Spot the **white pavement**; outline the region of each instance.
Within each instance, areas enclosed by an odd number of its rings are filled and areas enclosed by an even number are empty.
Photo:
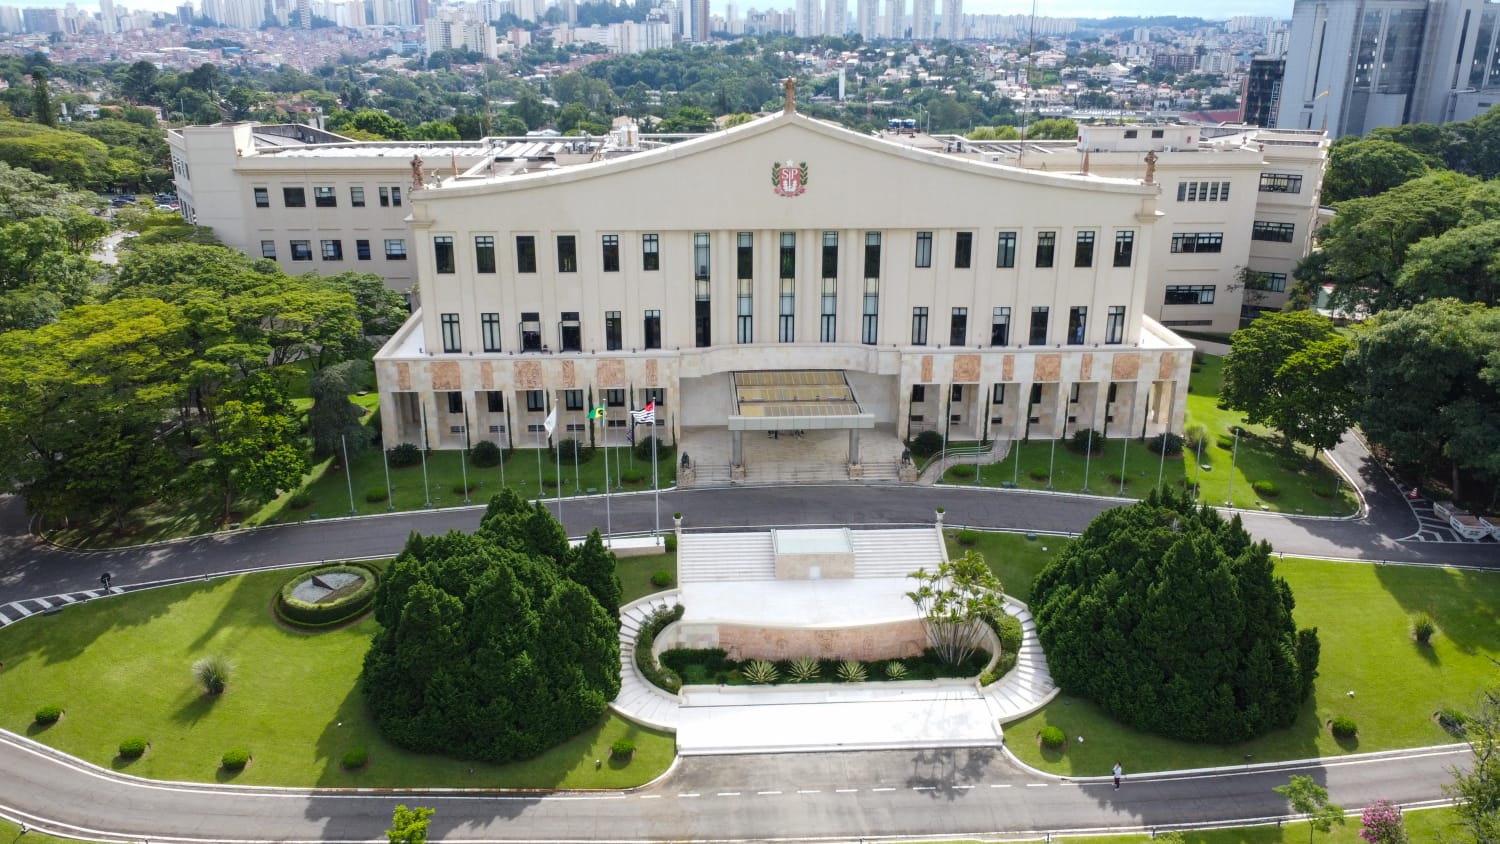
[[[1015,668],[997,683],[981,688],[974,680],[914,681],[895,683],[782,685],[770,687],[689,686],[675,696],[647,682],[635,665],[634,648],[641,623],[654,612],[682,601],[684,593],[673,590],[646,597],[622,608],[620,641],[622,692],[610,706],[622,716],[645,725],[677,733],[678,752],[683,755],[998,745],[1002,736],[1000,724],[1031,714],[1057,695],[1027,607],[1007,597],[1007,611],[1021,619],[1024,637]],[[684,587],[719,589],[739,584],[745,588],[744,604],[755,607],[757,590],[775,578],[768,533],[700,535],[698,546],[687,537],[679,550],[679,578]],[[902,572],[946,558],[939,531],[933,529],[893,531],[854,531],[850,534],[867,578],[890,578],[897,566]]]

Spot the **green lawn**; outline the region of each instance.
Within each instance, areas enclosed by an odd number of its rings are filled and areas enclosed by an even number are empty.
[[[530,761],[500,766],[406,752],[385,742],[368,718],[358,685],[361,659],[377,626],[371,617],[345,628],[312,635],[283,629],[272,620],[271,597],[292,573],[282,570],[146,591],[72,606],[59,615],[34,617],[0,631],[0,725],[92,762],[149,778],[295,786],[617,788],[643,784],[664,772],[674,756],[673,738],[608,715],[598,726]],[[218,699],[205,698],[189,672],[192,662],[207,654],[222,654],[234,664],[227,691]],[[236,746],[250,749],[254,762],[236,777],[223,774],[217,763],[223,752]],[[628,735],[638,748],[629,764],[594,766],[595,759],[608,760],[610,743]],[[141,736],[152,743],[147,755],[131,763],[116,758],[119,742]],[[343,752],[356,747],[367,749],[371,763],[361,771],[349,773],[339,765]],[[66,716],[48,729],[33,724],[35,709],[48,703],[63,706]]]
[[[980,551],[1007,594],[1023,602],[1029,601],[1032,582],[1047,562],[1072,540],[1061,536],[1038,535],[1035,540],[1027,540],[1023,534],[990,532],[978,532],[974,545],[969,547],[961,546],[956,539],[957,531],[946,530],[949,557],[956,557],[968,550]]]
[[[1118,758],[1130,772],[1238,764],[1246,760],[1275,761],[1451,743],[1456,740],[1436,725],[1431,715],[1447,705],[1470,711],[1482,691],[1496,684],[1496,669],[1491,660],[1500,656],[1500,573],[1340,563],[1288,558],[1276,566],[1295,592],[1297,624],[1318,628],[1322,648],[1316,687],[1293,726],[1245,743],[1223,746],[1181,743],[1124,729],[1089,702],[1061,696],[1038,713],[1006,726],[1007,746],[1028,763],[1059,774],[1104,775]],[[1409,635],[1410,615],[1422,610],[1431,614],[1440,628],[1430,647],[1418,646]],[[1064,752],[1041,752],[1035,737],[1045,725],[1059,725],[1070,738]],[[1356,741],[1336,741],[1324,724],[1336,715],[1352,717],[1360,729]]]
[[[945,473],[944,484],[998,486],[1013,484],[1025,489],[1046,489],[1114,496],[1122,494],[1130,498],[1142,497],[1159,483],[1183,488],[1198,484],[1203,501],[1215,504],[1232,501],[1234,507],[1316,515],[1349,515],[1357,509],[1357,500],[1328,465],[1314,461],[1306,448],[1289,454],[1269,428],[1245,425],[1241,413],[1219,409],[1216,404],[1222,381],[1222,357],[1207,356],[1192,375],[1187,404],[1187,426],[1204,425],[1209,434],[1202,452],[1162,458],[1137,439],[1109,439],[1097,454],[1089,458],[1066,447],[1066,442],[1040,439],[1014,443],[1006,459],[963,476],[951,466]],[[1276,496],[1261,496],[1251,486],[1257,480],[1271,480],[1277,488]],[[1237,425],[1246,430],[1234,455],[1231,428]]]
[[[1269,826],[1184,832],[1183,837],[1186,844],[1301,844],[1308,841],[1309,831],[1306,822],[1294,822],[1281,827]],[[1456,822],[1456,813],[1451,807],[1404,812],[1405,827],[1412,842],[1435,842],[1443,832],[1452,834],[1451,826]],[[1335,826],[1330,834],[1317,834],[1312,840],[1317,844],[1365,844],[1359,834],[1360,822],[1357,814],[1347,818],[1343,826]],[[1149,834],[1126,835],[1054,836],[1053,840],[1082,842],[1086,844],[1141,844],[1153,840]],[[978,844],[977,839],[962,839],[953,841],[927,844]],[[1346,811],[1360,811],[1363,807],[1345,806]]]
[[[617,562],[617,571],[622,587],[621,605],[623,606],[635,600],[671,587],[660,587],[653,585],[650,581],[652,574],[659,571],[666,571],[671,575],[673,587],[676,583],[676,551],[661,554],[619,558]]]

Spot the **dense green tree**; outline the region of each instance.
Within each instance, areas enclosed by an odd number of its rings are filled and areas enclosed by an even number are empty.
[[[39,124],[0,121],[0,161],[19,169],[26,169],[74,187],[103,192],[110,187],[112,173],[109,163],[109,152],[105,144],[71,131],[51,129]]]
[[[453,123],[446,121],[429,121],[420,124],[410,131],[412,140],[453,141],[461,140],[460,133]]]
[[[57,125],[57,115],[50,89],[46,72],[39,69],[32,72],[32,119],[39,124],[55,129]]]
[[[41,216],[0,226],[0,331],[21,328],[34,328],[51,321],[65,308],[81,304],[90,298],[93,285],[102,273],[102,267],[87,256],[108,227],[105,222],[76,208],[65,212],[66,216]]]
[[[1076,122],[1067,118],[1046,118],[1035,122],[1028,126],[1025,134],[1027,139],[1076,140],[1079,134]]]
[[[1470,714],[1464,725],[1466,740],[1472,750],[1472,757],[1462,767],[1449,767],[1450,782],[1443,785],[1443,793],[1453,800],[1461,840],[1469,844],[1492,844],[1500,839],[1500,693],[1492,690],[1485,692],[1476,711]]]
[[[595,724],[619,690],[619,658],[616,622],[584,586],[568,578],[566,554],[524,553],[535,541],[510,534],[531,524],[526,512],[550,520],[545,510],[507,490],[494,498],[477,534],[413,535],[378,589],[374,614],[380,627],[365,658],[362,688],[378,727],[392,741],[407,748],[495,762],[529,758]]]
[[[673,115],[662,121],[659,131],[666,133],[685,132],[703,132],[712,131],[715,127],[713,116],[705,110],[697,107],[686,106],[677,110]]]
[[[551,110],[538,98],[528,91],[509,107],[509,114],[514,117],[519,118],[525,125],[528,131],[542,129],[546,124]],[[514,134],[526,134],[523,132]]]
[[[1169,491],[1150,493],[1144,502],[1103,512],[1038,575],[1032,590],[1032,608],[1053,677],[1065,692],[1088,698],[1129,727],[1185,740],[1229,744],[1290,725],[1310,692],[1317,669],[1317,631],[1295,629],[1292,593],[1284,580],[1274,576],[1270,545],[1252,541],[1236,516],[1228,523],[1209,507],[1195,509],[1188,497]]]
[[[361,334],[367,338],[384,338],[394,334],[412,313],[402,294],[388,288],[383,277],[376,274],[350,270],[326,276],[310,274],[303,277],[315,284],[337,292],[348,293],[354,301]]]
[[[435,809],[423,807],[411,809],[401,803],[394,809],[392,827],[387,832],[388,844],[426,844],[428,837],[428,826]]]
[[[1351,344],[1327,318],[1307,310],[1265,314],[1231,336],[1231,351],[1224,362],[1224,379],[1219,401],[1228,407],[1244,411],[1249,423],[1269,425],[1283,435],[1288,446],[1297,441],[1321,450],[1334,447],[1347,429],[1356,397],[1343,362]]]
[[[1329,802],[1328,790],[1318,785],[1311,776],[1293,775],[1287,784],[1272,788],[1276,793],[1287,799],[1294,812],[1305,816],[1309,824],[1309,841],[1312,843],[1314,832],[1329,833],[1335,824],[1342,825],[1346,822],[1342,806]]]
[[[1421,240],[1410,247],[1395,283],[1397,293],[1404,301],[1415,302],[1444,298],[1451,298],[1494,306],[1500,284],[1500,219],[1492,219],[1481,224],[1451,229],[1439,235]]]
[[[363,408],[351,401],[348,396],[364,387],[369,379],[371,368],[367,360],[349,360],[334,364],[312,373],[309,382],[313,404],[308,413],[308,427],[312,440],[314,457],[336,456],[341,459],[346,450],[351,459],[369,446],[368,432],[361,423],[365,412]]]
[[[329,128],[334,131],[342,131],[348,129],[358,130],[374,136],[379,139],[398,140],[410,140],[410,130],[406,123],[384,112],[371,109],[364,109],[356,112],[337,112],[329,119]]]
[[[1356,198],[1377,196],[1392,188],[1423,176],[1428,172],[1428,165],[1421,155],[1399,144],[1386,140],[1347,139],[1333,145],[1323,183],[1322,201],[1326,204],[1333,204]]]
[[[154,63],[143,59],[130,65],[120,80],[120,91],[122,96],[131,102],[139,104],[151,104],[157,102],[157,90],[159,71]]]
[[[238,496],[247,495],[259,502],[269,501],[284,490],[295,488],[309,467],[297,434],[295,412],[280,385],[270,373],[261,372],[236,382],[220,393],[210,421],[204,425],[203,460],[191,467],[189,480],[213,492],[221,503],[224,521],[232,519],[234,502]]]
[[[583,543],[570,547],[566,554],[566,570],[569,578],[585,587],[610,617],[618,619],[622,595],[621,585],[618,576],[615,556],[605,545],[597,529],[591,531]]]

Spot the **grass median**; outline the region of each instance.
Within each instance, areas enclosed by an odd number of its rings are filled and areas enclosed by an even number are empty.
[[[0,725],[99,765],[154,779],[292,786],[397,787],[623,788],[647,782],[665,771],[675,754],[673,738],[607,714],[596,726],[531,760],[501,766],[408,752],[385,741],[367,714],[359,685],[361,662],[377,626],[371,616],[341,628],[313,634],[289,630],[272,619],[272,596],[294,572],[285,570],[144,591],[70,606],[61,614],[33,617],[0,631]],[[233,664],[226,692],[207,698],[189,670],[196,659],[221,654]],[[221,755],[233,748],[248,748],[253,760],[241,773],[229,774],[219,766]],[[151,747],[137,760],[119,758],[119,743],[133,737],[145,738]],[[629,763],[610,762],[610,744],[628,737],[638,748]],[[63,707],[64,717],[47,728],[33,723],[37,708],[53,704]],[[363,748],[370,762],[353,772],[341,766],[345,752]],[[634,558],[636,567],[654,570],[670,566],[660,558]]]

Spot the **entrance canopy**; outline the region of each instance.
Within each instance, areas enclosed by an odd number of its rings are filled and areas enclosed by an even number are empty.
[[[838,370],[786,370],[773,371],[734,372],[733,379],[735,409],[728,419],[728,428],[732,431],[757,430],[816,430],[874,428],[874,414],[863,412],[843,372]]]

